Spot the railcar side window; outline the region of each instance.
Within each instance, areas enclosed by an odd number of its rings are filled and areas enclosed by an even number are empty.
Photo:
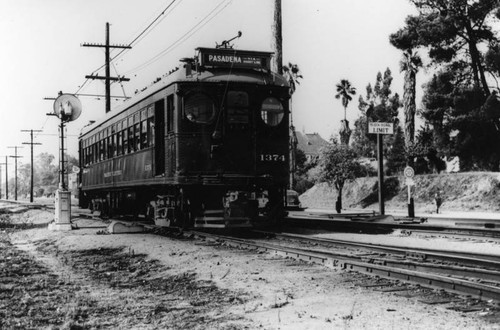
[[[117,154],[119,157],[122,153],[122,132],[120,131],[118,131],[116,135],[117,141]]]
[[[141,149],[144,149],[148,147],[148,128],[147,121],[145,118],[141,123]]]
[[[135,145],[134,150],[136,151],[141,150],[141,127],[140,123],[136,123],[135,126],[135,139],[134,137]]]
[[[272,126],[276,126],[282,122],[284,115],[284,109],[282,104],[277,98],[273,97],[267,97],[263,102],[261,106],[261,118],[267,125]]]
[[[174,97],[173,95],[169,95],[167,98],[167,133],[172,132],[174,129]]]
[[[215,106],[214,102],[208,95],[201,93],[193,93],[184,98],[184,113],[187,119],[191,121],[191,122],[205,124],[211,122],[215,114]]]
[[[128,130],[126,127],[122,132],[123,143],[122,146],[123,150],[122,152],[123,154],[127,154],[128,152]]]
[[[248,123],[249,119],[248,112],[249,100],[247,92],[237,91],[230,91],[227,95],[228,117],[228,123]]]
[[[134,151],[134,127],[132,126],[128,128],[128,153],[130,153]]]

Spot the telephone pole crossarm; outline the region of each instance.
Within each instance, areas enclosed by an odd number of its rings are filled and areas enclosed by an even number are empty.
[[[105,48],[105,76],[89,75],[86,76],[87,79],[96,79],[105,80],[105,91],[106,105],[105,112],[107,113],[111,111],[111,89],[110,87],[111,81],[129,81],[130,79],[123,77],[111,77],[110,70],[110,61],[111,63],[110,54],[110,48],[129,49],[132,47],[128,45],[109,45],[109,23],[106,23],[105,45],[97,44],[85,43],[81,46],[88,47],[101,47]]]

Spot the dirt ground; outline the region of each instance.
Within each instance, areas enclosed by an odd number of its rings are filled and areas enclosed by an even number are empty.
[[[102,221],[83,219],[73,219],[80,229],[65,232],[49,231],[46,225],[54,216],[48,211],[33,210],[13,215],[0,215],[0,328],[11,329],[258,329],[500,329],[498,311],[494,304],[476,302],[469,300],[456,302],[454,311],[449,304],[431,304],[442,298],[454,300],[445,294],[413,286],[401,291],[384,292],[384,286],[374,286],[380,279],[366,277],[355,273],[334,270],[278,257],[269,254],[233,249],[217,243],[198,241],[183,237],[165,237],[151,233],[107,235]],[[391,288],[401,284],[393,282]],[[462,312],[459,307],[467,307]]]

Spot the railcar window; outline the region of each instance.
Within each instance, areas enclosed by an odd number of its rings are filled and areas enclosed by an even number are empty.
[[[211,122],[214,116],[215,112],[215,106],[214,102],[208,95],[201,93],[194,93],[187,96],[184,100],[184,113],[187,119],[195,123],[205,124]]]
[[[276,126],[282,122],[284,115],[284,109],[282,104],[277,98],[273,97],[267,97],[263,102],[261,108],[261,118],[267,125],[272,126]]]
[[[132,126],[128,128],[128,153],[130,153],[134,151],[134,127]]]
[[[249,100],[247,92],[237,91],[230,91],[227,95],[228,117],[228,123],[248,123],[249,119],[248,112]]]
[[[136,151],[141,150],[141,127],[140,123],[136,123],[135,126],[135,139],[134,137],[135,146],[134,150]]]
[[[167,133],[172,132],[174,128],[174,99],[173,95],[169,95],[167,98]]]
[[[122,132],[123,142],[122,146],[123,150],[123,154],[127,154],[128,152],[128,129],[125,128]]]
[[[153,146],[154,144],[155,138],[154,131],[155,133],[154,126],[154,117],[149,117],[147,122],[148,130],[148,142],[149,146]]]
[[[116,135],[117,139],[117,154],[119,157],[122,153],[122,131],[118,131]]]
[[[104,149],[105,147],[104,142],[105,141],[101,140],[99,142],[99,161],[105,160],[104,159]]]
[[[146,119],[141,122],[141,149],[144,149],[148,147],[148,124]]]

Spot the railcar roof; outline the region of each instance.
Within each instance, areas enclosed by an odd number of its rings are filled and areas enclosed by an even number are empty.
[[[100,126],[109,120],[118,115],[127,109],[174,83],[194,83],[198,82],[223,83],[233,82],[263,85],[284,86],[289,87],[288,83],[284,77],[273,72],[268,72],[256,70],[251,70],[237,69],[231,70],[228,68],[207,68],[200,72],[193,70],[191,75],[186,75],[185,69],[180,69],[162,77],[157,81],[149,86],[144,90],[135,94],[134,96],[117,106],[108,113],[104,115],[93,123],[82,128],[80,136],[84,135]]]

